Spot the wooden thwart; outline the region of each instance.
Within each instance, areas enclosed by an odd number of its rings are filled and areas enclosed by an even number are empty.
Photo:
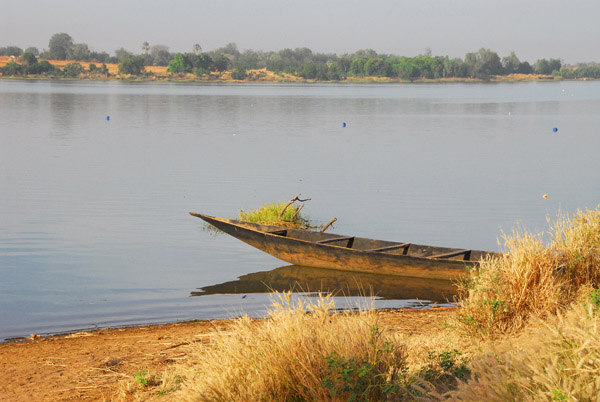
[[[383,247],[372,249],[365,250],[363,251],[374,252],[378,252],[391,251],[397,249],[403,248],[407,248],[412,244],[410,243],[403,243],[401,244],[393,245],[391,246]]]
[[[348,242],[346,247],[351,248],[353,244],[355,237],[356,236],[345,236],[343,237],[339,237],[317,241],[315,243],[321,244],[330,243],[338,241],[345,241],[347,240]]]
[[[281,229],[283,230],[275,230],[267,232],[270,234],[281,236],[286,236],[287,234],[287,230],[285,229]]]
[[[442,258],[448,258],[464,254],[467,259],[470,258],[470,254],[472,250],[466,249],[462,249],[464,250],[459,250],[451,252],[434,255],[427,257],[429,258],[433,258],[437,259]]]

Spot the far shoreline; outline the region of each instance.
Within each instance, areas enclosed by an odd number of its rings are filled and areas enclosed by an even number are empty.
[[[141,75],[119,74],[119,64],[105,64],[108,74],[92,73],[88,70],[93,61],[89,62],[66,60],[44,60],[56,67],[63,68],[70,63],[79,63],[85,72],[75,77],[59,77],[55,75],[38,74],[34,75],[14,75],[8,76],[0,75],[0,79],[19,80],[79,81],[149,82],[202,83],[273,83],[284,84],[288,83],[297,84],[397,84],[476,83],[523,82],[587,81],[597,81],[591,78],[565,79],[559,76],[536,74],[516,74],[491,76],[486,79],[480,78],[458,77],[436,78],[421,78],[409,80],[398,78],[372,76],[364,77],[349,76],[340,80],[325,80],[307,79],[294,75],[281,72],[277,73],[264,68],[247,70],[245,79],[232,79],[233,70],[218,72],[213,72],[199,76],[192,74],[176,74],[167,72],[167,66],[146,66]],[[12,61],[9,57],[0,56],[0,68]]]
[[[235,84],[320,84],[338,84],[342,85],[349,84],[373,85],[382,84],[441,84],[464,83],[487,83],[491,84],[498,83],[543,82],[599,81],[595,79],[566,79],[533,75],[525,77],[495,76],[489,79],[467,78],[450,78],[406,80],[383,77],[349,77],[343,80],[329,81],[322,80],[304,79],[300,77],[293,79],[282,78],[278,79],[252,79],[236,80],[229,77],[220,78],[208,77],[183,77],[175,75],[171,76],[112,76],[105,78],[84,76],[76,77],[28,76],[4,76],[0,75],[0,79],[6,80],[23,81],[80,81],[103,82],[166,82],[187,84],[188,83]]]

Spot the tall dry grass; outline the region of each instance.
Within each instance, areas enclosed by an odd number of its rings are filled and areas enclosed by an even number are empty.
[[[518,338],[508,340],[497,346],[492,346],[488,352],[474,358],[470,366],[472,373],[471,380],[460,384],[458,388],[439,399],[463,401],[483,400],[488,401],[600,401],[600,319],[591,306],[580,303],[563,313],[559,313],[547,321],[535,320]]]
[[[600,284],[600,210],[577,211],[573,216],[559,215],[555,222],[550,222],[550,243],[545,245],[542,240],[543,234],[532,234],[522,230],[514,230],[511,236],[504,234],[505,253],[499,258],[484,260],[466,281],[460,284],[460,306],[456,318],[458,327],[470,334],[484,337],[507,334],[523,329],[532,317],[544,318],[570,305],[578,296],[581,289],[590,286],[596,289]]]
[[[196,349],[195,355],[179,374],[185,379],[175,399],[185,401],[299,401],[346,401],[354,397],[358,400],[379,400],[386,391],[386,386],[397,381],[405,365],[405,349],[394,343],[378,329],[376,316],[372,310],[332,313],[334,305],[330,295],[316,299],[314,303],[300,298],[293,301],[290,293],[280,294],[269,314],[269,319],[256,326],[249,318],[240,318],[231,332],[219,334],[212,347]]]

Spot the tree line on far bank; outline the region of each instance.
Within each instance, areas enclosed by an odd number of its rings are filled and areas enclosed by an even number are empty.
[[[93,62],[89,70],[90,74],[109,75],[106,63],[119,64],[119,74],[146,75],[152,74],[144,71],[146,66],[167,66],[167,72],[175,74],[192,74],[199,77],[215,72],[231,71],[232,79],[247,79],[249,70],[265,68],[275,73],[285,73],[311,80],[328,81],[337,81],[352,77],[384,77],[407,80],[451,78],[468,78],[487,79],[493,76],[515,74],[536,74],[560,76],[564,78],[600,78],[600,63],[587,63],[574,66],[564,66],[559,58],[539,59],[533,64],[519,59],[514,52],[502,58],[494,51],[483,48],[475,52],[467,53],[464,59],[445,56],[433,56],[428,48],[422,55],[407,57],[378,53],[370,49],[342,55],[314,53],[308,48],[287,49],[266,52],[250,50],[240,51],[234,43],[204,53],[199,43],[194,45],[191,52],[181,53],[171,53],[165,45],[151,45],[145,41],[141,46],[141,53],[135,54],[122,48],[115,51],[114,57],[107,53],[91,51],[86,43],[74,43],[70,35],[62,32],[50,37],[48,49],[41,52],[35,47],[24,49],[14,46],[0,47],[0,55],[17,57],[21,63],[12,62],[2,68],[3,75],[55,75],[77,76],[85,71],[77,61]],[[74,60],[61,70],[44,60],[37,62],[37,58],[51,60]]]

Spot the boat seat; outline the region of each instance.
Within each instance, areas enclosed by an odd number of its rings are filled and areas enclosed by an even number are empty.
[[[464,254],[465,255],[464,259],[469,261],[470,257],[470,254],[472,250],[466,249],[462,249],[464,250],[459,250],[451,252],[445,253],[429,256],[426,258],[439,259],[444,258],[448,258]]]
[[[267,232],[268,233],[273,235],[284,236],[284,238],[287,234],[287,230],[285,229],[281,229],[283,230],[275,230]]]
[[[351,248],[353,244],[355,237],[353,236],[347,236],[345,237],[338,237],[317,241],[314,243],[322,244],[334,242],[339,241],[348,241],[346,248]]]
[[[401,243],[403,244],[398,244],[390,246],[383,247],[371,249],[364,250],[364,251],[371,252],[378,252],[391,251],[397,249],[403,248],[408,249],[408,247],[412,244],[410,243]]]

